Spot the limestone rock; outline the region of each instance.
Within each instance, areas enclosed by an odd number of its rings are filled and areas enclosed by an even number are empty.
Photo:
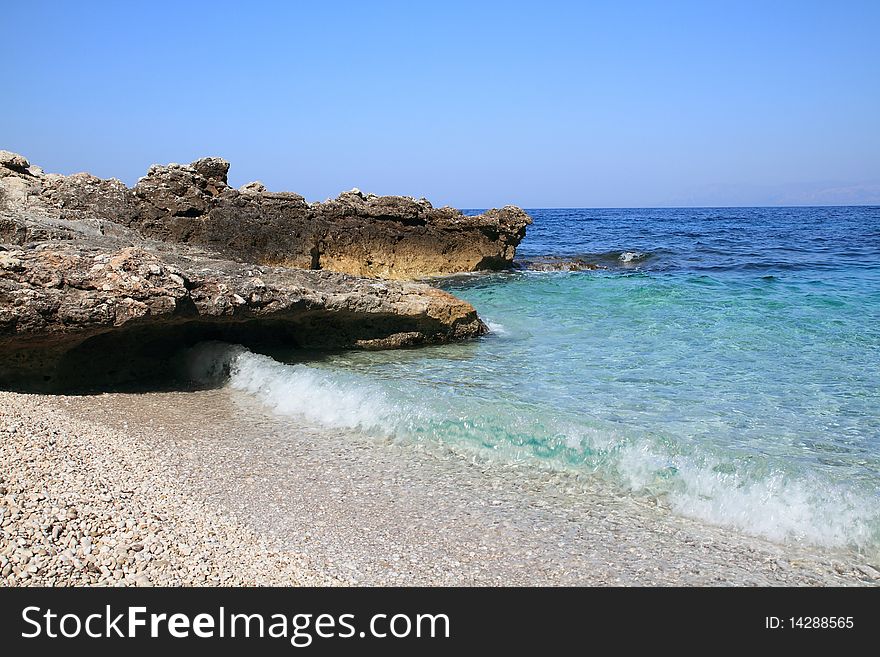
[[[299,194],[268,192],[260,182],[235,190],[227,184],[228,161],[208,157],[187,165],[153,166],[132,190],[117,179],[101,179],[84,172],[69,176],[43,173],[21,156],[3,150],[0,154],[0,387],[47,388],[150,380],[167,376],[179,350],[203,340],[225,340],[256,348],[395,348],[473,338],[487,331],[472,306],[428,285],[397,281],[375,282],[374,277],[398,279],[508,266],[531,218],[512,205],[470,218],[451,208],[435,208],[425,199],[367,194],[354,189],[324,203],[309,203]]]
[[[207,179],[220,183],[227,186],[227,175],[230,167],[230,163],[222,158],[214,157],[208,157],[197,160],[191,164],[192,168],[200,175]]]
[[[14,173],[27,175],[31,175],[29,171],[30,165],[26,158],[18,154],[4,150],[0,150],[0,176],[7,175]]]
[[[426,284],[399,282],[380,283],[339,273],[257,265],[221,259],[192,247],[149,240],[112,222],[97,218],[62,220],[36,213],[11,215],[0,210],[0,229],[7,226],[0,258],[0,387],[19,389],[52,389],[162,380],[169,376],[180,350],[204,340],[221,340],[258,348],[392,348],[461,340],[481,335],[486,330],[472,306]]]
[[[240,190],[224,189],[205,193],[205,182],[194,176],[185,177],[188,185],[181,188],[178,177],[164,169],[156,169],[135,188],[135,194],[158,210],[144,213],[130,225],[146,235],[169,241],[198,244],[233,258],[267,264],[313,269],[327,269],[368,277],[407,279],[485,269],[509,268],[530,219],[521,209],[510,206],[470,218],[451,208],[434,208],[427,200],[398,196],[378,196],[351,190],[328,202],[309,204],[297,194],[266,192],[259,184],[251,184]],[[157,177],[171,178],[157,184]]]
[[[255,181],[242,185],[238,190],[243,193],[252,193],[259,194],[267,191],[265,186],[259,181]]]
[[[41,208],[61,219],[99,217],[133,229],[145,237],[205,247],[228,259],[269,265],[338,271],[368,277],[410,279],[461,272],[509,268],[531,218],[519,208],[509,206],[469,217],[450,207],[434,208],[428,200],[399,196],[378,196],[353,189],[323,203],[307,203],[302,196],[289,192],[268,192],[263,184],[254,181],[237,190],[227,186],[228,162],[219,158],[204,158],[189,164],[154,165],[132,190],[116,180],[102,180],[88,174],[30,176],[26,158],[7,152],[0,161],[0,193],[6,206]]]

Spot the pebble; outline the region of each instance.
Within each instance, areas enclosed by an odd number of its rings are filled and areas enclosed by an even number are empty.
[[[870,579],[880,580],[880,572],[876,569],[869,565],[864,564],[857,566],[857,569]]]
[[[199,505],[176,488],[149,453],[139,451],[125,435],[86,423],[79,423],[48,407],[45,397],[0,391],[0,556],[0,586],[80,586],[84,585],[163,586],[200,585],[335,585],[339,580],[307,565],[305,559],[296,553],[273,553],[266,540],[205,505]],[[176,546],[178,557],[167,546]],[[195,558],[198,570],[191,569]]]

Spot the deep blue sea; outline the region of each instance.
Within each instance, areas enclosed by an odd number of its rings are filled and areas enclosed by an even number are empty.
[[[472,343],[403,351],[341,354],[310,364],[285,364],[244,352],[237,357],[230,385],[258,396],[273,410],[302,416],[329,427],[354,428],[403,440],[473,446],[498,458],[579,470],[635,496],[655,496],[675,512],[769,538],[875,551],[880,545],[880,207],[829,208],[625,209],[529,210],[535,220],[519,250],[520,270],[452,277],[436,284],[473,303],[492,333]],[[586,271],[534,271],[535,262],[594,266]]]

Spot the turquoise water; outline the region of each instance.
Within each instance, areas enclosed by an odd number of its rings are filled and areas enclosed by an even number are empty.
[[[440,286],[473,303],[493,332],[473,343],[399,352],[349,353],[306,364],[283,364],[263,356],[236,351],[229,385],[259,396],[270,408],[328,427],[348,427],[407,440],[471,446],[496,453],[499,459],[546,463],[595,475],[629,494],[658,497],[676,512],[770,538],[877,551],[880,537],[880,208],[789,208],[783,209],[677,210],[535,210],[535,222],[520,250],[521,271],[446,279]],[[596,271],[529,272],[529,260],[549,256],[593,263]]]

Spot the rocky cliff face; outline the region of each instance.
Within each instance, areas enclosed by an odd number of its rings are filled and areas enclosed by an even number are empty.
[[[259,183],[251,183],[237,190],[227,184],[228,161],[210,157],[185,165],[153,166],[132,190],[116,180],[102,180],[84,173],[71,176],[45,175],[29,166],[22,156],[8,154],[6,171],[20,180],[12,193],[62,218],[98,217],[132,228],[145,237],[171,242],[194,244],[239,261],[278,266],[329,270],[367,277],[409,279],[468,271],[508,268],[531,220],[523,210],[510,206],[470,218],[451,208],[434,208],[427,200],[396,196],[381,197],[352,190],[326,202],[309,204],[299,194],[269,192]]]
[[[359,218],[369,211],[376,215],[364,230],[387,236],[389,252],[401,257],[388,226],[404,222],[386,218],[390,212],[417,218],[433,212],[447,213],[454,223],[454,211],[434,211],[425,203],[394,197],[383,199],[352,194],[314,209],[295,195],[268,194],[259,190],[233,191],[225,185],[226,162],[214,159],[201,160],[188,167],[155,167],[132,191],[116,180],[102,180],[86,174],[63,176],[43,174],[20,156],[0,151],[0,387],[34,389],[98,384],[105,385],[166,379],[180,350],[203,340],[223,340],[257,348],[389,348],[462,340],[480,335],[486,331],[471,305],[425,284],[359,278],[341,273],[278,266],[304,264],[294,252],[320,231],[323,240],[332,232],[317,218],[338,216],[339,241],[345,241],[343,225],[356,232]],[[437,263],[452,263],[454,245],[437,242]],[[378,261],[361,241],[361,263],[368,268]],[[320,245],[308,257],[311,268],[329,253]],[[486,225],[503,222],[504,210],[478,220]],[[433,219],[433,239],[440,240],[440,222]],[[339,263],[344,262],[341,249],[332,252]],[[348,248],[355,249],[355,236],[349,236]]]

